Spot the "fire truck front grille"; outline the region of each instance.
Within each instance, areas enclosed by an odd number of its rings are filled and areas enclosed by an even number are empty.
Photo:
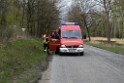
[[[78,46],[66,46],[66,48],[78,48]]]

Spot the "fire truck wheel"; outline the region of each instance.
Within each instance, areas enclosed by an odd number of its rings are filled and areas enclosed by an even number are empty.
[[[64,54],[61,52],[60,51],[60,47],[59,49],[59,54],[60,56]]]
[[[59,48],[58,46],[55,52],[55,54],[59,54]]]
[[[81,56],[85,55],[84,54],[84,52],[80,53]]]
[[[60,52],[59,51],[59,55],[62,56],[64,54]]]

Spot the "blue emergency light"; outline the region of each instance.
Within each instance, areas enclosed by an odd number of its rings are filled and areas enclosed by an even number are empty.
[[[61,22],[61,25],[66,25],[66,22]]]
[[[79,23],[77,22],[62,22],[61,25],[79,25]]]
[[[77,22],[75,22],[75,25],[79,25],[79,23]]]

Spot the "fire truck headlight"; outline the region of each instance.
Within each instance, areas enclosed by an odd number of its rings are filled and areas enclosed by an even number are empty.
[[[83,48],[83,45],[79,45],[79,48]]]
[[[63,48],[67,47],[65,45],[61,45],[62,49]]]

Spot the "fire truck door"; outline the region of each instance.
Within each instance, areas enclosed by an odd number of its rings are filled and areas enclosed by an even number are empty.
[[[52,31],[54,32],[51,32],[49,42],[49,50],[52,51],[56,51],[56,49],[59,44],[59,37],[56,32]]]

